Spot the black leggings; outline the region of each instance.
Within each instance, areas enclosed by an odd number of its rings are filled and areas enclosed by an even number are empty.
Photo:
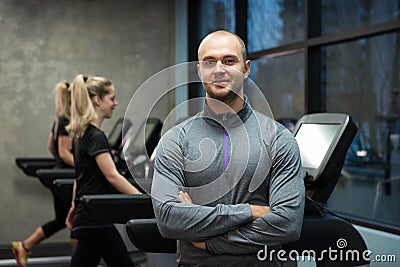
[[[130,258],[125,245],[119,233],[113,225],[108,225],[106,226],[98,226],[74,229],[73,231],[74,235],[78,240],[77,248],[74,250],[71,261],[71,267],[96,267],[102,258],[104,260],[108,267],[133,267],[134,265]]]
[[[68,214],[69,208],[66,203],[64,203],[62,199],[51,189],[51,191],[53,198],[53,203],[55,215],[55,218],[51,221],[48,222],[41,226],[46,237],[47,238],[51,236],[55,233],[65,228],[66,226],[65,221]]]

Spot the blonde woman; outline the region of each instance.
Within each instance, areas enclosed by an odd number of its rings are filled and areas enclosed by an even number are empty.
[[[54,90],[55,94],[55,98],[56,118],[49,135],[48,142],[48,148],[50,152],[54,157],[56,161],[56,168],[72,168],[74,165],[74,157],[72,151],[72,139],[65,128],[69,124],[70,116],[71,96],[69,83],[65,81],[60,81],[56,86]],[[50,187],[53,197],[53,202],[55,214],[55,218],[52,220],[36,228],[34,232],[22,241],[18,241],[12,242],[12,249],[14,253],[16,261],[19,267],[25,267],[31,250],[44,239],[48,238],[57,232],[65,228],[65,220],[67,216],[69,208],[57,194]],[[71,245],[73,249],[76,245],[76,240],[71,236]]]
[[[76,139],[75,143],[75,164],[76,176],[73,199],[78,199],[84,195],[103,194],[111,193],[113,187],[122,193],[129,194],[140,194],[140,191],[119,174],[112,159],[110,146],[104,133],[100,128],[104,119],[111,118],[114,110],[117,105],[114,86],[110,80],[102,77],[78,75],[73,81],[71,91],[72,100],[71,105],[71,119],[70,124],[67,128]],[[87,215],[78,201],[77,205],[73,200],[66,222],[67,227],[72,230],[78,240],[78,244],[72,256],[71,267],[79,266],[96,267],[102,258],[109,267],[118,266],[118,267],[133,266],[121,237],[113,225],[99,222]]]

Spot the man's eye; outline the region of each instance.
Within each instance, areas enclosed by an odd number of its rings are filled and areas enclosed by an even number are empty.
[[[224,59],[224,64],[227,65],[231,65],[236,63],[237,62],[233,59],[226,59],[225,61]]]
[[[215,65],[216,62],[214,61],[204,61],[203,64],[205,66],[211,66]]]

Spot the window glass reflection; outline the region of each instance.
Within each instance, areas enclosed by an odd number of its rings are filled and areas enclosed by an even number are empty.
[[[247,26],[248,32],[248,51],[252,52],[270,48],[296,41],[303,40],[304,38],[304,1],[280,0],[248,0],[248,22]]]
[[[342,177],[331,198],[333,207],[356,215],[399,224],[400,220],[400,210],[398,206],[400,198],[400,152],[399,147],[400,125],[400,89],[400,34],[388,34],[368,39],[362,39],[352,42],[327,47],[322,50],[326,58],[325,67],[325,80],[327,95],[327,112],[344,112],[353,116],[359,125],[359,131],[348,153]],[[335,206],[335,198],[343,199],[344,195],[349,205],[341,205]],[[358,203],[362,202],[364,205],[351,208],[352,198],[357,198]]]
[[[200,13],[200,35],[201,39],[209,33],[216,30],[220,29],[224,29],[235,33],[235,0],[203,0],[199,2],[201,11]]]
[[[250,77],[262,91],[270,106],[275,119],[290,118],[299,119],[304,113],[304,53],[298,53],[290,55],[272,58],[265,58],[251,61],[251,68]],[[252,100],[251,91],[248,99]]]
[[[336,32],[372,25],[388,22],[399,19],[399,14],[400,6],[398,0],[350,0],[352,1],[344,0],[322,0],[322,34],[326,34]]]

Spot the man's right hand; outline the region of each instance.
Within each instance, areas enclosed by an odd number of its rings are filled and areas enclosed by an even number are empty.
[[[270,212],[270,207],[268,206],[250,205],[250,206],[252,213],[252,218],[255,219],[256,219],[265,215]]]

